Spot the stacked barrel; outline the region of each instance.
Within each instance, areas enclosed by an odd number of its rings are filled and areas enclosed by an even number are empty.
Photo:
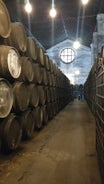
[[[0,9],[3,11],[0,11],[0,73],[0,140],[1,150],[4,152],[15,150],[19,145],[22,139],[28,139],[32,138],[35,130],[39,130],[63,108],[68,103],[72,100],[71,91],[71,87],[70,82],[62,72],[58,68],[49,58],[46,54],[44,49],[38,46],[34,38],[27,35],[23,25],[19,22],[10,22],[10,18],[8,12],[4,3],[0,0]]]
[[[97,58],[91,71],[87,80],[85,84],[85,93],[86,99],[89,105],[89,106],[94,113],[96,122],[96,146],[99,162],[101,173],[103,181],[104,183],[104,47],[102,47],[101,52],[102,53],[99,53]]]
[[[22,129],[21,128],[18,119],[15,114],[11,113],[11,111],[13,104],[13,95],[12,82],[18,78],[21,72],[21,66],[19,58],[19,54],[15,47],[9,46],[4,46],[4,40],[10,35],[11,31],[11,24],[9,15],[4,3],[0,0],[0,147],[1,147],[4,149],[13,148],[11,147],[16,148],[18,145],[19,140],[20,142],[21,132]],[[12,138],[14,134],[14,138],[12,140]]]
[[[94,114],[95,114],[96,100],[96,60],[94,64],[92,67],[88,77],[84,86],[84,92],[85,98],[87,102],[89,107]]]
[[[98,56],[98,63],[96,73],[96,146],[99,160],[101,172],[103,180],[104,183],[104,48],[103,46],[101,52]]]

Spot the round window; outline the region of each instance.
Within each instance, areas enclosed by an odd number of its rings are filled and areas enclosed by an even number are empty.
[[[75,51],[73,49],[69,48],[65,48],[61,51],[60,56],[61,60],[65,63],[71,63],[75,58]]]

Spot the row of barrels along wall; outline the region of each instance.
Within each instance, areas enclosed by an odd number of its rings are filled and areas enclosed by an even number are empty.
[[[99,163],[100,168],[101,172],[101,174],[103,182],[104,182],[104,47],[102,47],[101,51],[98,55],[96,60],[92,68],[85,84],[85,96],[87,101],[90,108],[94,114],[96,122],[96,146]]]
[[[48,57],[43,49],[44,48],[39,47],[34,38],[30,37],[26,32],[23,25],[19,22],[11,22],[8,11],[4,3],[0,0],[0,9],[4,12],[3,17],[0,11],[0,22],[4,21],[0,28],[0,140],[1,150],[4,152],[15,150],[19,145],[21,140],[31,138],[33,135],[35,129],[40,130],[43,125],[47,124],[49,120],[53,118],[64,106],[72,100],[71,93],[71,87],[70,82],[67,78]]]

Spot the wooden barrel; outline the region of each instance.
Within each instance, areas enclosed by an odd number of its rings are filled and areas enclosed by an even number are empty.
[[[31,82],[33,81],[34,77],[33,69],[32,64],[29,58],[24,56],[22,57],[21,58],[21,74],[19,78],[20,81]]]
[[[42,108],[38,106],[39,107],[34,108],[32,112],[33,118],[36,124],[35,128],[38,130],[40,130],[42,128],[43,122],[43,112]]]
[[[45,66],[47,70],[50,70],[50,66],[49,59],[48,55],[45,55]]]
[[[4,118],[7,117],[11,110],[13,103],[13,92],[12,87],[8,81],[6,79],[0,78],[0,118]]]
[[[17,50],[23,53],[26,52],[27,48],[27,37],[23,24],[19,22],[13,22],[15,23],[11,23],[11,31],[10,36],[6,39],[5,40],[5,44],[15,47]]]
[[[2,0],[0,0],[0,36],[4,37],[5,38],[6,38],[10,35],[11,29],[10,17],[7,9],[5,5]]]
[[[22,113],[19,120],[22,128],[22,138],[25,139],[32,138],[33,136],[35,124],[35,122],[33,118],[32,113],[30,110],[26,110],[26,111]]]
[[[10,114],[9,115],[9,116],[4,119],[0,125],[0,130],[2,141],[1,140],[2,151],[8,153],[6,152],[12,151],[18,148],[20,143],[22,134],[22,130],[18,120],[17,116],[12,113]]]
[[[55,100],[55,91],[53,87],[49,87],[51,88],[48,90],[50,90],[50,94],[51,102],[54,102]]]
[[[34,84],[29,84],[28,86],[29,96],[30,96],[29,100],[30,98],[29,102],[30,106],[35,107],[37,107],[39,102],[39,96],[37,88],[38,87]]]
[[[47,71],[48,84],[50,86],[52,86],[52,73],[51,75],[50,71]]]
[[[60,88],[60,86],[61,82],[59,77],[57,75],[56,80],[56,87]]]
[[[42,67],[41,69],[42,79],[42,83],[43,85],[47,85],[48,83],[48,77],[46,68]]]
[[[51,60],[49,58],[49,69],[52,74],[53,72],[53,64]]]
[[[55,96],[55,100],[56,102],[59,96],[58,91],[58,90],[55,86],[54,91]]]
[[[50,88],[48,87],[44,87],[46,99],[46,103],[49,103],[51,101]]]
[[[21,71],[21,65],[19,55],[16,49],[12,47],[8,46],[1,45],[0,48],[0,74],[1,76],[6,78],[9,79],[15,79],[19,78]]]
[[[55,77],[53,73],[51,73],[52,85],[53,86],[55,87],[55,83],[56,85],[55,81]]]
[[[57,102],[53,102],[53,116],[55,116],[58,112]]]
[[[51,119],[53,118],[54,114],[54,108],[53,103],[47,103],[47,108],[48,118]]]
[[[48,102],[52,102],[53,100],[53,98],[52,87],[49,87],[49,92],[50,98],[49,96],[50,101]]]
[[[55,115],[59,112],[57,100],[56,102],[55,100],[54,105],[55,111]]]
[[[56,77],[57,75],[57,67],[55,63],[53,63],[53,72]]]
[[[27,53],[26,53],[28,57],[29,57],[34,61],[38,60],[37,59],[37,49],[36,40],[35,42],[34,38],[30,37],[27,37]]]
[[[53,87],[53,89],[54,101],[57,101],[57,92],[55,87]]]
[[[58,98],[56,102],[57,104],[57,114],[60,110],[60,99]]]
[[[41,84],[42,80],[42,74],[41,69],[38,63],[33,63],[32,67],[33,65],[33,72],[34,78],[34,82],[38,84]]]
[[[29,102],[29,93],[27,89],[27,86],[22,82],[20,82],[16,81],[13,85],[14,100],[13,106],[13,110],[18,112],[19,111],[24,111],[28,108]]]
[[[43,66],[45,65],[45,57],[43,49],[44,48],[38,47],[38,60],[40,61],[38,61],[42,67]]]
[[[48,122],[48,119],[47,106],[45,105],[41,107],[43,112],[43,123],[45,126]]]
[[[44,105],[46,100],[46,98],[45,91],[43,86],[37,86],[38,90],[39,98],[39,103],[40,105]]]

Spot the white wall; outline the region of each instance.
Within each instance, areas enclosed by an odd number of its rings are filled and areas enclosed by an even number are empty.
[[[73,48],[73,41],[72,41],[68,39],[64,41],[47,50],[47,52],[49,56],[56,64],[61,70],[70,80],[72,84],[84,84],[84,82],[85,82],[90,70],[92,66],[91,59],[91,52],[90,48],[83,46],[79,47],[81,48],[77,50],[75,50],[76,56],[76,58],[72,63],[68,64],[64,64],[61,60],[59,56],[60,52],[63,48],[68,47]],[[76,73],[78,70],[80,73],[78,76]]]

